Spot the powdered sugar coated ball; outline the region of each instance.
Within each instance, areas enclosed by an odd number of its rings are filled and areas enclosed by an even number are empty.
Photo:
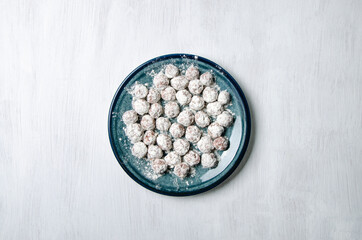
[[[171,87],[169,87],[165,88],[165,89],[161,91],[161,96],[163,100],[167,101],[171,101],[176,99],[176,93],[175,89]]]
[[[150,103],[156,103],[160,100],[161,96],[158,90],[157,90],[153,88],[151,88],[148,93],[147,97],[147,101]]]
[[[142,142],[138,142],[134,144],[132,148],[132,154],[138,158],[142,158],[146,156],[148,150],[146,145]]]
[[[210,72],[206,72],[204,73],[200,76],[200,80],[202,84],[206,86],[210,86],[213,82],[213,77],[211,73]]]
[[[210,168],[215,167],[217,163],[217,159],[215,155],[216,154],[210,153],[204,153],[203,155],[202,153],[201,159],[201,163],[204,168]]]
[[[203,86],[200,81],[201,80],[194,79],[196,80],[191,80],[189,83],[188,88],[191,93],[196,95],[201,93],[203,90]]]
[[[161,104],[157,103],[153,103],[150,107],[149,111],[149,115],[154,118],[156,118],[160,117],[163,113],[163,108]]]
[[[233,121],[233,116],[229,113],[231,112],[225,111],[223,113],[217,116],[216,122],[222,126],[225,127],[227,127],[231,125]]]
[[[177,90],[181,90],[185,89],[188,85],[189,84],[189,80],[188,80],[183,76],[178,76],[176,77],[172,79],[171,79],[170,83],[173,88]]]
[[[164,158],[168,166],[173,167],[177,164],[181,162],[181,158],[178,154],[173,151],[169,153],[164,157],[166,158]]]
[[[197,144],[197,146],[201,152],[205,153],[209,153],[210,152],[214,149],[213,142],[210,136],[205,136],[201,137],[201,138]]]
[[[186,109],[182,111],[177,118],[177,122],[185,126],[190,126],[194,121],[194,115],[191,110]]]
[[[202,110],[200,109],[204,108],[205,104],[204,99],[202,97],[198,96],[193,96],[190,103],[190,108],[194,110]]]
[[[143,136],[143,130],[140,124],[136,123],[131,124],[127,125],[126,130],[126,132],[125,130],[127,136],[130,140],[133,144],[134,143],[141,141]]]
[[[172,142],[171,137],[168,137],[170,136],[164,134],[160,134],[157,138],[156,143],[157,141],[157,144],[162,150],[167,151],[171,150],[172,148]]]
[[[179,155],[181,156],[185,155],[188,151],[190,146],[190,143],[187,141],[183,139],[177,139],[173,144],[174,151]]]
[[[196,69],[196,67],[192,65],[192,66],[189,67],[186,71],[185,75],[186,79],[191,80],[199,78],[199,71],[197,67]]]
[[[145,98],[147,96],[148,92],[148,90],[146,86],[142,84],[135,84],[133,87],[132,92],[131,92],[134,98]]]
[[[123,122],[127,125],[129,124],[136,123],[138,119],[138,115],[137,115],[136,111],[132,110],[128,110],[130,111],[126,111],[123,115],[122,118]]]
[[[190,170],[190,168],[188,164],[184,162],[178,164],[174,167],[174,171],[173,171],[175,175],[181,178],[185,178],[188,174]]]
[[[136,100],[132,102],[133,109],[140,115],[144,115],[144,114],[148,113],[150,106],[150,105],[146,100],[142,99],[136,99]]]
[[[214,138],[213,144],[216,150],[218,150],[223,151],[227,149],[228,147],[229,142],[227,138],[223,137],[219,137],[215,139]]]
[[[208,115],[208,114],[203,111],[198,111],[195,115],[195,122],[198,126],[202,128],[207,127],[210,123],[210,119]]]
[[[162,158],[163,153],[160,147],[156,145],[150,145],[148,148],[148,153],[147,157],[152,160],[153,159]]]
[[[165,115],[170,118],[174,118],[177,117],[180,111],[179,105],[175,102],[171,101],[173,102],[170,102],[166,103],[165,108]]]
[[[181,90],[176,93],[176,97],[177,101],[182,105],[185,105],[190,103],[192,97],[191,93],[186,90]]]
[[[207,108],[206,110],[208,114],[212,116],[216,116],[222,113],[223,109],[223,107],[221,103],[219,102],[214,102],[207,104]]]
[[[153,80],[153,83],[155,87],[161,90],[165,89],[169,84],[169,80],[166,75],[161,72],[155,76]]]
[[[166,131],[170,128],[171,124],[171,121],[170,123],[169,119],[162,117],[161,117],[156,120],[156,128],[161,131]]]
[[[190,150],[183,158],[184,161],[190,166],[194,166],[200,163],[200,155],[194,151],[192,150]]]
[[[218,92],[215,88],[207,87],[206,87],[203,92],[202,96],[203,96],[205,102],[210,103],[216,101],[218,97]]]
[[[181,124],[177,123],[173,123],[170,128],[169,130],[171,134],[174,138],[180,138],[184,135],[185,131],[184,127]]]
[[[221,91],[219,94],[218,98],[218,102],[219,102],[224,105],[229,103],[230,101],[230,96],[229,92],[225,91]]]
[[[153,170],[156,174],[160,174],[164,173],[167,169],[167,164],[165,160],[163,159],[155,159],[151,162],[151,166]]]
[[[224,130],[224,128],[219,124],[215,122],[211,124],[210,124],[207,131],[208,131],[209,136],[214,139],[221,136],[223,134]]]
[[[194,126],[188,126],[186,130],[185,138],[189,141],[193,143],[195,143],[199,141],[201,137],[202,133],[202,132],[198,127],[193,125]]]
[[[157,136],[158,135],[154,132],[155,131],[149,130],[145,132],[143,138],[143,142],[147,145],[153,145],[155,143]]]
[[[141,120],[141,127],[145,130],[153,130],[155,127],[155,122],[154,117],[153,119],[150,115],[146,114],[148,115],[144,115]]]
[[[165,69],[165,74],[168,78],[172,78],[176,77],[179,73],[179,69],[175,66],[172,64],[168,64]]]

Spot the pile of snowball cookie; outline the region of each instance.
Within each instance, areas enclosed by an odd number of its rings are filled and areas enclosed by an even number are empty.
[[[153,78],[153,85],[149,88],[145,85],[136,82],[129,91],[133,96],[132,105],[133,110],[126,111],[121,118],[126,125],[124,130],[129,140],[133,143],[132,154],[138,158],[144,158],[150,161],[154,173],[161,174],[171,171],[179,177],[184,178],[189,175],[191,168],[201,163],[204,168],[211,168],[217,166],[218,158],[214,151],[224,151],[229,147],[229,140],[223,136],[225,128],[231,126],[233,122],[233,113],[225,108],[231,103],[230,94],[226,91],[219,92],[213,76],[209,71],[200,75],[198,68],[191,64],[183,76],[175,65],[169,64]]]

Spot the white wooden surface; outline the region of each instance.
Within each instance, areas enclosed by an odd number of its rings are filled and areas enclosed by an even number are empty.
[[[362,3],[358,0],[258,1],[105,1],[44,1],[1,0],[0,8],[0,239],[85,239],[337,239],[362,239]],[[247,95],[253,114],[254,133],[248,161],[228,182],[210,192],[193,197],[177,198],[158,195],[139,186],[123,172],[113,155],[108,141],[107,128],[107,116],[112,97],[124,77],[138,65],[153,57],[174,52],[194,53],[209,58],[223,66],[236,78]]]

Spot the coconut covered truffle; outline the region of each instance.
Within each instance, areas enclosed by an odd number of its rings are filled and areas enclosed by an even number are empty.
[[[181,178],[185,178],[188,174],[190,170],[190,168],[188,164],[184,162],[183,162],[181,163],[180,163],[176,165],[175,164],[174,170],[175,171],[173,171],[175,175]]]
[[[230,96],[229,92],[225,91],[221,91],[219,94],[218,98],[218,102],[219,102],[224,105],[230,103]]]
[[[177,122],[181,124],[186,127],[191,125],[192,123],[193,125],[194,119],[194,115],[191,110],[186,109],[184,110],[179,114],[177,118]]]
[[[222,107],[221,103],[217,102],[213,102],[208,104],[207,103],[207,108],[206,110],[208,114],[212,116],[216,116],[222,113],[223,111],[223,105]]]
[[[196,152],[192,150],[190,150],[183,158],[183,159],[188,165],[192,167],[193,166],[198,165],[200,162],[200,155]]]
[[[173,148],[176,153],[181,156],[185,155],[188,151],[190,147],[190,143],[187,141],[183,139],[177,139],[173,144]]]
[[[201,152],[205,153],[209,153],[214,149],[213,142],[210,136],[205,136],[201,137],[201,138],[197,144],[197,146]]]
[[[141,123],[141,127],[145,130],[153,130],[155,127],[155,122],[154,118],[153,118],[149,115],[147,114],[142,117]]]
[[[165,69],[165,74],[168,78],[172,78],[176,77],[179,73],[179,69],[174,65],[172,64],[168,64]]]
[[[192,66],[189,67],[186,71],[185,75],[186,79],[191,80],[198,79],[199,77],[199,71],[197,67],[196,69],[196,67],[192,65]]]
[[[201,159],[201,163],[204,168],[211,168],[216,166],[217,164],[217,159],[215,155],[216,154],[210,153],[204,153],[203,155],[202,153]]]
[[[168,137],[170,136],[164,134],[160,134],[160,136],[159,134],[156,140],[157,144],[162,150],[167,151],[171,150],[172,148],[172,142],[171,137]]]
[[[213,145],[215,149],[220,151],[224,151],[228,148],[229,142],[227,138],[223,137],[217,137],[215,140],[214,138]]]
[[[153,145],[156,141],[157,135],[154,131],[150,130],[149,130],[145,132],[143,138],[143,142],[147,145]]]
[[[159,146],[155,145],[151,145],[148,147],[148,151],[147,158],[151,160],[153,159],[162,158],[163,154],[162,150]]]
[[[232,125],[233,121],[233,116],[229,113],[231,112],[225,111],[223,113],[217,116],[216,122],[222,126],[225,127],[230,127],[228,126]]]
[[[136,123],[131,124],[127,125],[126,130],[126,134],[128,138],[129,138],[132,143],[135,143],[141,141],[143,137],[143,130],[140,124]]]
[[[136,100],[132,102],[133,109],[138,113],[136,114],[143,115],[145,114],[148,113],[150,106],[150,105],[146,100],[142,99],[136,99]]]
[[[171,137],[177,138],[181,138],[185,133],[185,129],[181,124],[177,123],[173,123],[170,128],[169,130],[171,135],[173,136]]]
[[[148,89],[145,85],[141,84],[135,84],[133,88],[131,93],[134,98],[144,98],[146,97],[148,93]]]
[[[186,90],[181,90],[176,93],[176,97],[177,101],[181,104],[179,105],[186,105],[190,103],[192,96],[192,94]]]
[[[153,170],[156,174],[160,174],[164,173],[167,169],[167,164],[165,160],[163,159],[155,159],[151,162],[151,166]]]
[[[223,134],[224,130],[224,128],[219,124],[215,122],[211,124],[210,124],[207,130],[209,136],[214,139],[221,136]]]
[[[189,83],[188,88],[190,92],[191,93],[195,95],[201,94],[201,93],[203,90],[203,86],[200,81],[201,80],[194,79],[196,80],[191,80]]]
[[[175,102],[171,101],[173,102],[168,102],[165,106],[165,115],[169,118],[173,118],[177,117],[180,111],[179,105]]]
[[[179,91],[179,90],[183,90],[186,89],[189,83],[189,79],[188,81],[184,76],[178,76],[176,77],[172,79],[171,79],[170,83],[173,88]]]
[[[176,99],[176,92],[174,88],[172,87],[166,87],[165,89],[161,91],[161,96],[163,100],[168,101],[172,101]]]
[[[138,158],[142,158],[145,157],[148,151],[148,149],[146,145],[142,142],[138,142],[134,144],[132,148],[132,154]]]
[[[162,90],[166,88],[169,84],[169,80],[166,75],[161,72],[155,76],[153,80],[153,83],[156,88]]]
[[[200,139],[202,134],[202,132],[197,126],[193,125],[194,126],[188,126],[186,130],[185,138],[189,141],[193,143],[197,143]]]
[[[136,123],[138,120],[138,116],[136,112],[137,111],[132,110],[128,110],[130,111],[126,111],[123,115],[122,118],[123,122],[127,125],[129,124]]]
[[[168,166],[173,167],[177,164],[181,162],[181,157],[175,152],[173,151],[169,153],[164,157],[166,158],[164,158]]]
[[[161,131],[168,131],[169,127],[170,129],[171,123],[169,120],[169,119],[163,117],[159,117],[156,121],[156,128]]]
[[[154,118],[159,118],[163,113],[163,108],[161,104],[157,103],[153,103],[150,107],[149,111],[149,115]]]
[[[215,89],[210,87],[206,87],[204,90],[202,95],[205,102],[209,103],[214,102],[217,100],[218,96],[218,91]]]
[[[161,96],[158,90],[157,90],[153,88],[151,88],[148,93],[147,97],[147,101],[152,104],[152,103],[156,103],[160,101],[161,97]]]
[[[204,73],[200,76],[200,80],[203,85],[208,86],[212,85],[213,81],[213,77],[211,73],[210,72],[206,72]]]

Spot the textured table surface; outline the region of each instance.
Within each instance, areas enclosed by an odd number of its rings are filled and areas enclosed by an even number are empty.
[[[87,1],[35,1],[2,0],[0,7],[0,239],[85,239],[338,239],[361,239],[362,232],[362,2],[358,0],[276,1]],[[127,74],[140,64],[153,57],[176,52],[197,54],[217,62],[235,77],[245,92],[252,110],[254,130],[246,164],[223,185],[204,194],[190,197],[178,198],[159,195],[142,188],[126,175],[113,156],[107,136],[107,114],[114,93]]]

